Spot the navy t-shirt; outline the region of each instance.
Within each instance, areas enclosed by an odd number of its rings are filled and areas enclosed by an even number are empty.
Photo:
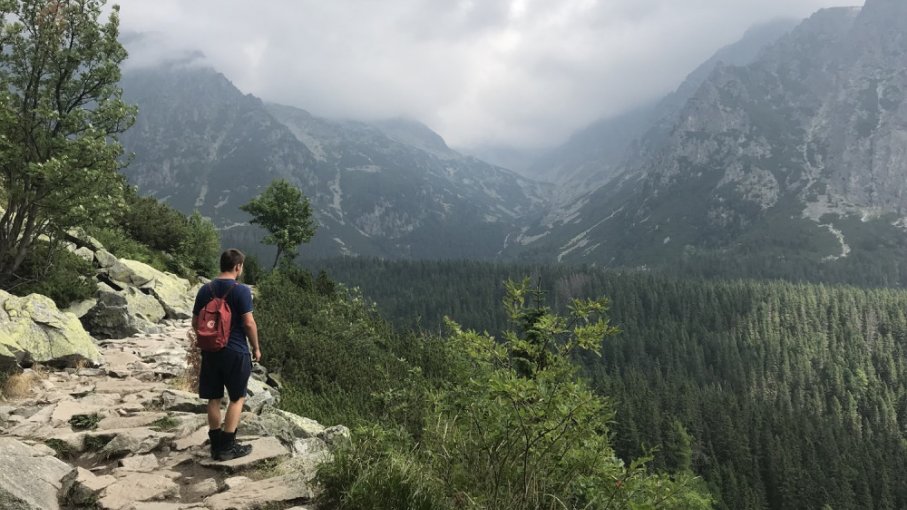
[[[226,299],[231,311],[231,326],[230,337],[226,348],[246,354],[250,353],[247,339],[242,322],[242,316],[253,311],[251,288],[245,285],[238,284],[232,279],[214,279],[210,284],[206,284],[198,291],[193,310],[193,315],[197,316],[200,312],[215,296],[222,297],[230,291]],[[215,295],[211,293],[213,287]],[[231,292],[229,289],[235,286]]]

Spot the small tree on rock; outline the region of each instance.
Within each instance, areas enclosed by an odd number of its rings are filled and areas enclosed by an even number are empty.
[[[277,253],[272,267],[276,267],[282,256],[294,258],[299,246],[311,240],[315,233],[316,225],[312,216],[310,201],[299,189],[285,180],[274,180],[266,190],[240,209],[252,215],[251,223],[259,225],[270,233],[263,238],[263,243],[277,246]]]

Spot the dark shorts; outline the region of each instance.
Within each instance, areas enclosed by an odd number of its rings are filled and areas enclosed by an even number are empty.
[[[203,399],[221,399],[224,395],[225,386],[231,401],[236,401],[246,396],[247,385],[251,372],[252,365],[250,354],[240,352],[226,348],[216,352],[202,352],[202,359],[199,380],[199,396]]]

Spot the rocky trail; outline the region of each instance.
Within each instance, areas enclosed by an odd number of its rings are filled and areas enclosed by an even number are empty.
[[[316,467],[330,456],[331,448],[350,434],[344,426],[327,428],[314,421],[277,409],[279,386],[261,366],[255,368],[237,438],[254,446],[250,456],[222,463],[210,459],[204,402],[187,387],[188,321],[168,320],[155,333],[139,333],[125,338],[94,340],[101,356],[99,365],[82,364],[74,368],[31,371],[31,395],[20,399],[0,401],[0,509],[100,508],[113,510],[242,509],[265,508],[269,509],[308,508],[315,494],[312,480]]]

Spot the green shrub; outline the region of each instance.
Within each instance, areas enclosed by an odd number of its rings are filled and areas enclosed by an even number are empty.
[[[626,464],[612,450],[609,424],[614,417],[610,402],[594,393],[578,375],[572,359],[580,351],[597,351],[604,339],[618,332],[607,320],[607,300],[573,300],[568,317],[555,315],[542,305],[541,292],[530,290],[526,281],[520,284],[508,283],[505,306],[515,328],[498,341],[489,336],[463,330],[450,321],[446,344],[439,349],[449,366],[444,383],[426,388],[427,379],[421,379],[428,407],[422,411],[422,432],[417,440],[407,427],[368,427],[358,431],[352,443],[318,471],[318,478],[325,490],[321,503],[326,508],[462,508],[508,510],[550,509],[663,508],[710,509],[712,501],[697,479],[685,473],[672,476],[651,473],[647,467],[648,457]],[[398,384],[383,391],[392,397],[412,395],[419,379],[399,378]]]
[[[95,412],[91,414],[79,414],[72,416],[69,422],[71,426],[74,430],[92,430],[96,429],[98,424],[101,420],[101,416]]]
[[[186,226],[185,235],[180,241],[175,253],[176,260],[192,273],[203,276],[212,277],[218,273],[218,258],[220,254],[220,241],[219,236],[212,222],[201,216],[197,211],[184,219]]]
[[[47,242],[39,241],[33,247],[17,273],[18,280],[10,286],[10,292],[22,296],[34,293],[42,294],[53,300],[58,307],[65,308],[75,302],[93,297],[97,289],[92,263],[83,259],[64,248]]]
[[[442,510],[453,507],[444,493],[442,484],[426,466],[420,464],[411,452],[413,447],[405,432],[373,427],[357,430],[353,441],[335,452],[333,461],[322,465],[318,470],[317,479],[323,490],[318,499],[320,507],[342,510]]]
[[[130,192],[134,195],[127,200],[129,207],[123,214],[120,224],[130,238],[154,250],[175,254],[179,249],[181,242],[189,236],[189,226],[185,215],[152,197],[139,197],[134,189]]]
[[[169,271],[171,266],[170,257],[165,253],[153,250],[140,242],[130,237],[128,233],[120,227],[107,227],[91,230],[89,233],[104,245],[105,249],[117,257],[135,260],[148,264],[161,271]]]

